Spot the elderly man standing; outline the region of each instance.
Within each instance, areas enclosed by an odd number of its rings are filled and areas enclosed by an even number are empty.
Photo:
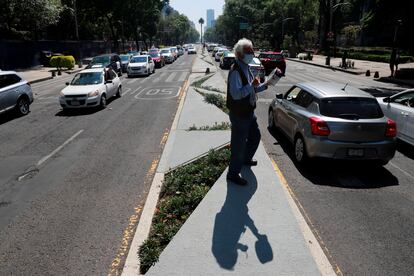
[[[256,94],[267,89],[267,84],[260,84],[259,78],[254,77],[248,65],[252,62],[254,55],[253,46],[251,41],[245,38],[238,41],[234,47],[236,60],[231,69],[228,77],[227,100],[226,104],[229,110],[229,115],[231,123],[231,156],[227,180],[239,185],[247,185],[247,181],[240,176],[242,165],[253,166],[257,165],[257,161],[253,160],[253,157],[261,140],[261,136],[254,110],[256,107]]]

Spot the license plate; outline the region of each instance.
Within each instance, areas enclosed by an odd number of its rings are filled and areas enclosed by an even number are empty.
[[[77,100],[72,100],[71,103],[72,105],[76,106],[80,105],[80,102]]]
[[[364,149],[348,149],[348,156],[353,157],[363,157],[364,155]]]

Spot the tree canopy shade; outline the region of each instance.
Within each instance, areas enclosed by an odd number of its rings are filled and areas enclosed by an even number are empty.
[[[79,39],[84,40],[112,40],[115,48],[119,50],[119,41],[129,40],[142,41],[147,44],[161,41],[176,44],[188,41],[192,42],[196,41],[199,35],[186,16],[180,14],[172,9],[168,4],[168,0],[76,0],[0,0],[0,36],[4,39],[14,39],[33,40],[42,39],[65,40],[77,39],[75,24],[75,11],[78,23]]]
[[[223,14],[217,19],[214,27],[207,30],[204,36],[206,41],[218,41],[230,45],[236,42],[238,38],[246,36],[255,41],[255,45],[260,48],[285,48],[291,44],[300,48],[317,48],[324,50],[327,46],[327,35],[329,31],[331,9],[332,5],[332,31],[334,35],[334,40],[347,46],[392,46],[395,26],[398,19],[402,20],[398,35],[398,46],[412,51],[414,45],[410,27],[414,26],[412,11],[408,1],[400,0],[391,1],[387,0],[227,0],[225,4]],[[240,28],[240,23],[247,23],[249,27],[247,30]],[[288,40],[281,36],[288,36]]]

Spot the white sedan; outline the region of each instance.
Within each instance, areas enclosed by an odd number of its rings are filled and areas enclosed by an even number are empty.
[[[155,72],[155,64],[150,55],[139,55],[131,58],[127,70],[127,76],[130,77],[130,76],[143,75],[149,76],[151,74]]]
[[[194,46],[192,45],[191,44],[188,48],[188,54],[196,54],[196,50]]]
[[[385,115],[389,118],[393,120],[397,123],[397,138],[410,144],[414,146],[414,89],[410,89],[394,95],[390,97],[382,98],[378,98],[379,103]]]
[[[94,68],[84,70],[76,74],[70,83],[66,83],[67,87],[60,92],[59,98],[59,102],[64,111],[68,109],[100,106],[101,108],[105,108],[107,104],[107,99],[108,99],[114,96],[120,97],[122,93],[122,85],[119,77],[111,68]]]
[[[215,54],[215,61],[220,61],[220,60],[226,50],[227,52],[228,50],[224,48],[219,48],[217,52]]]

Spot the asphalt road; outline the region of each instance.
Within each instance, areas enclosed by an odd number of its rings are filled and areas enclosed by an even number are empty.
[[[117,269],[122,267],[125,256],[118,260],[121,245],[131,216],[139,212],[139,208],[144,202],[152,179],[153,165],[158,160],[178,105],[178,93],[189,75],[194,57],[185,55],[172,64],[158,70],[148,78],[142,77],[128,79],[122,76],[123,94],[121,98],[111,100],[105,110],[86,110],[63,114],[56,98],[58,93],[73,76],[66,76],[32,85],[36,97],[28,116],[17,118],[10,115],[0,116],[0,207],[0,275],[107,275],[110,268]]]
[[[269,103],[275,98],[276,93],[285,93],[294,83],[310,81],[333,81],[358,87],[376,96],[393,94],[404,89],[395,85],[378,82],[364,76],[358,76],[290,61],[288,61],[286,75],[273,90],[269,90],[259,95],[258,106],[256,112],[262,134],[262,140],[268,153],[276,162],[292,190],[300,208],[331,262],[341,270],[337,274],[352,275],[413,275],[414,263],[414,147],[400,143],[395,157],[386,167],[374,169],[360,163],[324,161],[318,160],[306,167],[293,163],[293,147],[285,137],[278,132],[270,132],[267,128]],[[225,70],[221,74],[228,75]]]

